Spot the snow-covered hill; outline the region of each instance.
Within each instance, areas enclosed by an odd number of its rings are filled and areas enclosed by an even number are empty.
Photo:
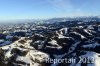
[[[63,25],[63,22],[62,21],[61,23],[59,22],[55,27],[55,24],[49,24],[51,25],[44,24],[43,26],[43,23],[39,29],[40,24],[36,26],[30,25],[29,24],[27,28],[22,28],[23,25],[18,28],[9,29],[12,31],[9,33],[4,33],[0,34],[0,66],[99,66],[100,64],[100,24],[84,24],[80,25],[72,26],[72,23],[68,25],[65,24],[65,21]],[[31,28],[33,28],[36,30],[31,30]],[[41,27],[46,27],[41,29],[40,29]],[[20,30],[16,32],[15,30]],[[24,29],[25,31],[22,30]],[[24,24],[26,25],[28,24]],[[58,28],[59,27],[61,28]]]

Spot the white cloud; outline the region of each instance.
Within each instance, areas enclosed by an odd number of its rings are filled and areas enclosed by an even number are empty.
[[[67,9],[71,9],[72,7],[71,1],[69,0],[47,0],[48,3],[56,9],[66,10]]]
[[[84,2],[81,5],[76,7],[76,5],[72,2],[72,0],[47,0],[48,4],[50,4],[55,9],[55,11],[57,11],[57,14],[59,11],[60,15],[62,15],[63,16],[64,15],[64,16],[89,16],[93,14],[86,12],[82,8],[85,8],[87,6],[87,3]],[[56,12],[55,13],[56,13]]]

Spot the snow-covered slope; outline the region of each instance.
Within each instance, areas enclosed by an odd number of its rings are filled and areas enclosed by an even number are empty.
[[[24,36],[24,37],[20,35],[20,36],[16,35],[12,33],[8,35],[7,34],[5,39],[1,39],[0,40],[0,66],[98,66],[100,65],[99,61],[100,63],[100,25],[95,24],[87,25],[81,25],[81,28],[80,25],[75,26],[69,25],[69,27],[61,23],[62,24],[58,24],[60,25],[58,26],[62,28],[58,28],[58,27],[52,25],[48,25],[48,26],[43,25],[40,27],[43,27],[45,26],[45,29],[43,28],[42,29],[34,27],[34,29],[36,28],[36,30],[33,30],[27,28],[27,30],[25,27],[26,32],[24,34],[26,33],[29,34]],[[47,29],[51,27],[52,26],[53,26],[52,29]],[[24,35],[23,34],[23,31],[22,34],[20,31],[20,34]],[[6,36],[4,34],[3,38]],[[33,28],[32,25],[31,28]],[[26,31],[30,30],[29,31],[29,32]],[[68,60],[71,59],[71,61]]]

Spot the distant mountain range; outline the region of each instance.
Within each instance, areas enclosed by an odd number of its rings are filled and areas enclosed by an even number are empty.
[[[100,21],[100,16],[90,16],[88,17],[84,16],[82,17],[66,17],[58,18],[44,19],[23,19],[9,20],[1,20],[0,22],[1,24],[12,23],[28,23],[26,22],[30,23],[28,22],[41,23],[45,23],[43,22],[48,23],[60,22],[69,21],[82,21],[86,22],[93,21]]]

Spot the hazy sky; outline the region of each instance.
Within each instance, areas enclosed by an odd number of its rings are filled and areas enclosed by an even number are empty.
[[[59,17],[63,17],[68,16],[66,17],[75,16],[85,16],[96,15],[100,15],[100,0],[0,0],[0,20],[4,20],[15,19],[26,19],[37,18],[35,19],[40,18],[46,18]]]

